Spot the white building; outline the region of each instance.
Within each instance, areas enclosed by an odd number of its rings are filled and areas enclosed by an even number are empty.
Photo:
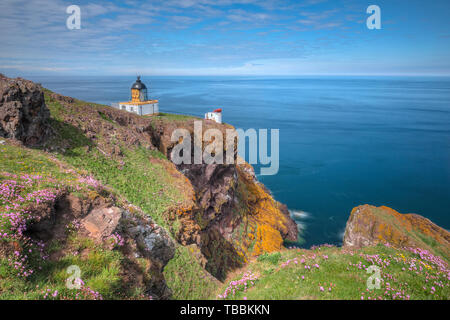
[[[140,104],[139,105],[127,103],[128,102],[122,102],[118,104],[118,108],[122,110],[126,110],[126,111],[135,113],[139,115],[142,115],[155,114],[159,113],[159,108],[157,100],[152,100],[157,102],[152,103]]]
[[[212,112],[209,112],[205,114],[205,119],[210,120],[212,120],[216,122],[221,124],[222,122],[222,109],[217,109]]]

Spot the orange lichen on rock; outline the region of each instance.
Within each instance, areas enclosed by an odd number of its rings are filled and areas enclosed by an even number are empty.
[[[258,228],[255,246],[254,245],[253,255],[259,255],[268,252],[278,251],[282,246],[283,240],[279,232],[270,226],[265,224],[259,224]]]
[[[255,241],[252,252],[247,253],[255,256],[267,252],[271,252],[279,250],[283,247],[283,237],[295,241],[297,236],[297,230],[295,224],[289,217],[289,213],[286,207],[275,201],[266,188],[256,180],[253,169],[249,164],[245,164],[237,166],[238,179],[239,183],[239,191],[242,203],[245,207],[248,214],[247,218],[250,224],[254,226],[254,234],[248,238]]]
[[[402,214],[391,208],[385,206],[377,207],[369,205],[362,205],[353,209],[347,224],[343,244],[348,247],[353,246],[360,247],[374,245],[381,243],[388,243],[393,246],[400,247],[414,246],[426,249],[434,252],[439,251],[450,258],[450,233],[446,230],[433,223],[428,219],[416,214]]]

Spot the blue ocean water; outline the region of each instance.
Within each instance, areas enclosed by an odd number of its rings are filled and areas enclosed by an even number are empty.
[[[150,96],[159,99],[161,112],[184,113],[201,116],[206,112],[222,107],[224,121],[242,129],[255,128],[280,129],[280,170],[276,176],[259,176],[260,180],[271,190],[276,199],[288,205],[302,229],[306,247],[324,243],[340,244],[347,219],[353,207],[363,204],[385,205],[404,213],[417,213],[450,230],[450,78],[414,77],[318,77],[298,78],[212,77],[143,77],[143,81],[150,87]],[[93,102],[108,104],[128,99],[130,86],[135,77],[28,77],[61,94]]]

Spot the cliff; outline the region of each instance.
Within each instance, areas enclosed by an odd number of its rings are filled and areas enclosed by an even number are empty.
[[[170,160],[172,129],[183,127],[192,132],[194,119],[202,121],[205,128],[213,127],[222,131],[231,127],[188,117],[166,115],[143,117],[105,106],[81,101],[54,93],[24,79],[11,79],[1,76],[0,81],[0,116],[0,136],[4,137],[1,148],[0,180],[2,189],[0,201],[2,238],[0,244],[0,260],[6,274],[0,274],[0,279],[8,279],[0,287],[3,296],[24,298],[23,293],[27,292],[28,297],[47,298],[56,291],[56,298],[71,297],[72,291],[65,286],[65,270],[72,265],[80,267],[85,290],[83,298],[207,298],[230,271],[243,266],[253,256],[282,249],[284,239],[297,240],[297,230],[285,206],[277,202],[257,180],[250,165],[174,165]],[[13,276],[15,266],[20,265],[23,274]]]
[[[257,181],[252,166],[246,163],[241,165],[195,164],[183,164],[176,166],[178,171],[183,173],[189,183],[184,188],[190,195],[188,205],[176,208],[175,216],[179,219],[181,225],[176,234],[177,241],[184,245],[196,244],[207,259],[206,269],[220,279],[224,279],[227,272],[243,265],[252,257],[267,252],[280,250],[283,246],[284,238],[293,241],[297,241],[297,230],[295,222],[291,219],[286,206],[276,202],[266,189]],[[181,120],[167,119],[163,117],[149,117],[154,131],[153,138],[154,145],[171,161],[171,152],[175,145],[170,139],[173,130],[182,128],[190,132],[193,149],[198,148],[203,151],[206,145],[194,146],[194,121],[202,121],[203,131],[210,129],[220,130],[226,141],[226,129],[235,129],[228,125],[220,125],[213,122],[190,118]],[[226,153],[226,145],[221,152]],[[234,149],[234,159],[238,154]]]

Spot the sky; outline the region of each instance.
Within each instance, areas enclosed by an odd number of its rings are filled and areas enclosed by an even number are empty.
[[[273,75],[288,76],[311,75],[450,75],[450,0],[369,0],[306,0],[302,1],[274,0],[182,0],[126,1],[0,0],[0,72],[9,76],[34,75],[202,75],[249,76]],[[81,12],[81,29],[67,29],[66,22],[70,15],[65,12],[69,5],[79,5]],[[369,5],[378,5],[381,11],[381,29],[367,29],[366,20],[371,15],[366,12]]]

